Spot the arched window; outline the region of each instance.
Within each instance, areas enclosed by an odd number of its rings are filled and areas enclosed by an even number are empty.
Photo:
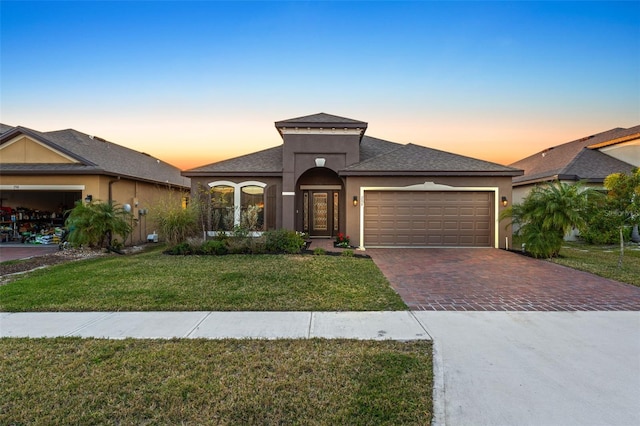
[[[211,225],[213,230],[228,231],[233,230],[235,221],[234,197],[235,189],[233,186],[225,185],[216,185],[211,188]]]
[[[213,231],[230,231],[237,226],[241,226],[251,231],[260,231],[264,229],[264,189],[267,184],[256,181],[247,181],[239,183],[228,181],[216,181],[208,184],[211,189],[211,220]]]
[[[241,187],[241,226],[251,231],[255,231],[262,230],[264,226],[264,188],[259,186],[251,185]]]

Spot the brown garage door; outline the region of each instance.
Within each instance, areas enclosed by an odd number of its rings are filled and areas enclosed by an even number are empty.
[[[481,192],[447,191],[443,192],[411,191],[366,191],[364,206],[364,247],[381,247],[390,246],[423,247],[434,246],[447,247],[493,247],[493,216],[492,218],[493,192]]]

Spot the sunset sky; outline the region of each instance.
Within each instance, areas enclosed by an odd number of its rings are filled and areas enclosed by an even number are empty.
[[[0,122],[45,131],[72,128],[147,153],[185,169],[275,146],[282,143],[273,122],[321,112],[369,122],[367,135],[402,143],[409,142],[504,164],[508,164],[545,148],[613,128],[640,125],[640,2],[234,2],[0,2]]]

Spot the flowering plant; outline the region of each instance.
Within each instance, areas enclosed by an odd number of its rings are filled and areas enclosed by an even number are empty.
[[[344,233],[338,233],[336,237],[335,247],[349,247],[350,239],[350,237],[345,235]]]

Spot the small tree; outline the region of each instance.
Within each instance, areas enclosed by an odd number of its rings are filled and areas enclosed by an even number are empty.
[[[635,168],[630,175],[623,173],[615,173],[610,175],[605,178],[604,185],[608,191],[607,196],[607,208],[619,232],[620,242],[620,254],[618,262],[618,267],[622,267],[624,252],[624,226],[637,226],[640,219],[640,168]]]
[[[522,237],[526,250],[536,257],[553,257],[558,255],[565,235],[574,228],[578,228],[584,225],[585,221],[587,204],[601,196],[597,191],[584,187],[583,183],[569,184],[557,181],[535,187],[524,200],[521,204],[515,204],[501,213],[500,220],[510,218],[513,225],[517,226],[516,234]]]
[[[116,235],[122,236],[124,241],[132,231],[132,215],[117,204],[112,202],[103,203],[98,200],[85,204],[81,200],[76,202],[75,206],[70,212],[65,224],[70,233],[67,238],[69,242],[81,245],[87,245],[90,247],[101,247],[105,246],[111,249],[113,236]]]

